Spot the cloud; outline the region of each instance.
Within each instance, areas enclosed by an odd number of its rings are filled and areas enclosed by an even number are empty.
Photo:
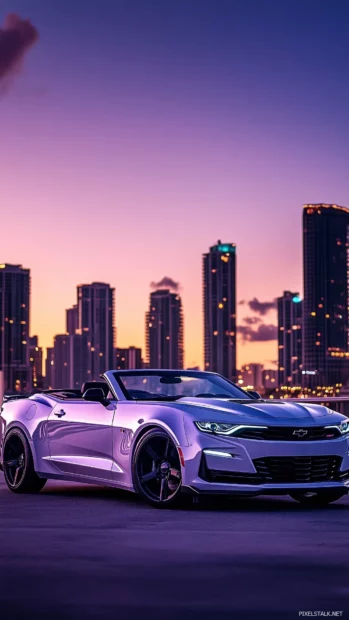
[[[249,325],[240,326],[236,329],[241,336],[243,342],[264,342],[269,341],[276,340],[277,336],[277,326],[272,324],[260,324],[257,329],[254,329]]]
[[[154,282],[153,280],[150,284],[150,287],[155,290],[160,289],[169,289],[175,292],[179,291],[180,287],[180,283],[174,281],[172,278],[165,276],[158,282]]]
[[[248,325],[252,325],[256,324],[261,323],[262,319],[259,317],[246,317],[242,319],[243,322]]]
[[[261,315],[261,316],[265,316],[269,311],[275,309],[276,305],[276,299],[269,301],[262,302],[260,301],[255,297],[250,301],[248,303],[249,308],[254,312]]]
[[[4,25],[0,30],[0,81],[16,72],[28,50],[35,44],[39,37],[39,33],[29,20],[23,20],[18,15],[10,14],[5,19]]]
[[[238,305],[242,305],[246,304],[246,301],[244,300],[240,300],[238,303]]]

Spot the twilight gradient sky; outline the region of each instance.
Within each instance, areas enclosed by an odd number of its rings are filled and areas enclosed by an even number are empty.
[[[144,345],[144,313],[148,305],[149,283],[166,275],[181,283],[185,317],[186,365],[202,364],[202,325],[201,254],[218,240],[237,243],[238,267],[238,299],[269,301],[286,289],[301,290],[301,204],[309,202],[330,202],[349,205],[349,36],[349,3],[345,0],[158,0],[1,0],[0,21],[11,11],[31,20],[39,31],[40,39],[26,57],[22,70],[0,95],[0,175],[1,235],[0,262],[21,263],[32,270],[32,334],[38,333],[43,346],[51,346],[53,335],[64,331],[65,309],[75,303],[75,285],[96,280],[110,282],[116,289],[116,320],[119,346]],[[238,363],[261,361],[269,365],[277,356],[276,341],[239,344]],[[252,312],[242,305],[238,306],[239,321]],[[275,312],[262,317],[266,323],[275,323]]]

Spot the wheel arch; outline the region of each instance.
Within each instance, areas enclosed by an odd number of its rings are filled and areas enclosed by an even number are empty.
[[[3,446],[10,431],[17,430],[21,431],[27,440],[32,456],[34,464],[34,468],[36,469],[37,462],[35,450],[34,443],[29,431],[23,423],[17,420],[9,423],[6,428],[3,439]]]
[[[153,430],[161,430],[165,432],[169,435],[176,445],[177,449],[180,445],[178,438],[172,429],[167,425],[158,421],[149,421],[136,431],[133,441],[132,454],[132,460],[136,447],[141,439],[148,431]]]

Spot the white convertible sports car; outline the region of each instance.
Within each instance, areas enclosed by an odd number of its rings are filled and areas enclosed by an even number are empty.
[[[244,391],[218,374],[208,372],[173,370],[135,370],[131,371],[106,371],[101,381],[85,383],[80,390],[49,390],[26,397],[9,397],[2,404],[0,419],[1,440],[0,461],[8,488],[15,492],[34,492],[42,489],[47,479],[56,479],[114,486],[135,492],[151,504],[157,506],[172,505],[185,492],[193,494],[229,494],[233,495],[288,494],[298,501],[313,504],[329,503],[338,499],[349,491],[349,419],[321,405],[265,400]]]

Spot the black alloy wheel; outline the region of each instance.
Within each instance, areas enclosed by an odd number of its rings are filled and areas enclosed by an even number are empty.
[[[161,430],[152,429],[143,435],[136,447],[133,459],[133,475],[134,485],[136,490],[142,498],[152,505],[159,507],[173,505],[175,501],[179,499],[181,488],[181,466],[178,452],[174,443],[167,433]]]
[[[313,506],[324,506],[328,504],[336,501],[343,497],[347,492],[340,489],[329,489],[325,490],[304,492],[298,491],[289,494],[295,500],[304,505]]]
[[[46,479],[39,477],[35,471],[31,451],[27,440],[24,434],[18,429],[14,429],[9,431],[5,439],[3,451],[3,467],[5,480],[7,485],[10,490],[17,493],[34,492],[39,492],[46,483]]]

